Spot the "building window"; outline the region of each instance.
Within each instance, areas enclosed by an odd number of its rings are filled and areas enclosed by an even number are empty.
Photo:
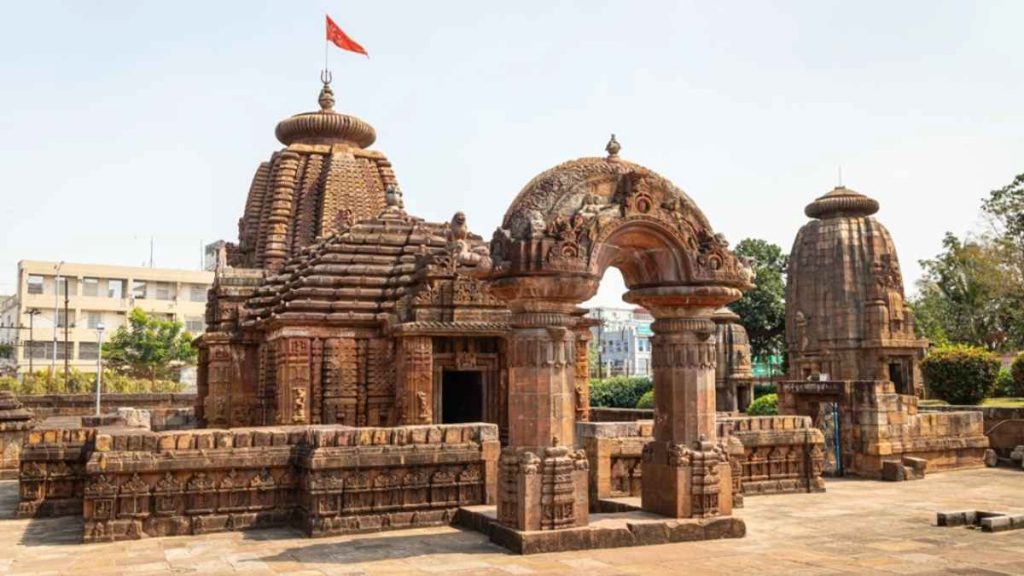
[[[89,311],[91,312],[87,312],[87,327],[91,329],[96,329],[103,321],[103,316],[102,312]]]
[[[155,298],[159,300],[173,300],[175,296],[174,291],[174,285],[170,283],[160,282],[155,284]]]
[[[124,297],[124,280],[109,279],[107,283],[107,298],[120,299]]]
[[[27,281],[27,290],[28,294],[44,294],[44,280],[42,276],[38,275],[29,275]]]
[[[68,319],[67,318],[66,311],[63,309],[58,309],[57,320],[57,327],[62,328],[66,327]]]
[[[47,346],[52,346],[52,342],[46,341],[35,341],[25,340],[23,355],[25,359],[31,358],[36,359],[42,359],[50,357],[46,352]]]
[[[145,299],[147,296],[147,283],[144,281],[140,281],[136,280],[132,282],[132,297],[136,299]]]
[[[54,345],[54,341],[26,341],[24,356],[26,359],[30,357],[34,359],[51,359],[53,355]],[[62,361],[65,357],[64,352],[65,349],[64,342],[57,342],[57,359]],[[73,347],[73,343],[69,342],[67,346],[69,349]]]
[[[98,359],[99,345],[97,342],[80,342],[79,347],[78,360],[94,360]]]
[[[185,325],[186,331],[194,335],[205,331],[205,322],[203,317],[196,317],[190,316],[186,318]]]
[[[208,288],[204,285],[190,285],[189,297],[190,301],[195,302],[205,302],[207,299],[207,292]]]
[[[87,278],[83,278],[83,296],[88,297],[99,297],[100,295],[99,289],[100,280],[96,278]]]

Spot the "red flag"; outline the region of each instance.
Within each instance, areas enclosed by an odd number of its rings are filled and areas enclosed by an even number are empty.
[[[329,15],[326,15],[326,39],[334,44],[341,49],[365,55],[368,57],[367,51],[359,44],[351,38],[331,19]]]

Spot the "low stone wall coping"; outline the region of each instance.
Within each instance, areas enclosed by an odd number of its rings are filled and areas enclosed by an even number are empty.
[[[96,452],[137,451],[156,452],[306,445],[311,448],[366,446],[399,446],[437,444],[477,444],[489,441],[498,441],[498,428],[495,424],[476,423],[474,424],[424,425],[393,427],[368,427],[358,428],[336,425],[295,426],[231,429],[208,429],[184,431],[151,432],[139,429],[100,430],[96,437]]]

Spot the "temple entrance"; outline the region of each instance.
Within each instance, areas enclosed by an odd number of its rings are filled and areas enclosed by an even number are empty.
[[[474,370],[444,370],[442,374],[441,397],[441,423],[459,423],[480,422],[484,421],[484,405],[483,372]]]

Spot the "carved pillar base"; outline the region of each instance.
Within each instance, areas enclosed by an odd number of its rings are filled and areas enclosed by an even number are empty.
[[[732,470],[726,452],[720,447],[708,442],[699,442],[692,448],[664,442],[654,441],[645,446],[642,465],[643,480],[642,491],[642,506],[644,510],[674,518],[706,518],[731,515],[733,506]]]
[[[516,448],[506,448],[502,453],[498,465],[498,522],[511,528],[522,531],[553,530],[585,526],[588,522],[588,465],[585,454],[582,450],[574,452],[567,446],[553,446],[545,449],[542,457],[530,451]]]

